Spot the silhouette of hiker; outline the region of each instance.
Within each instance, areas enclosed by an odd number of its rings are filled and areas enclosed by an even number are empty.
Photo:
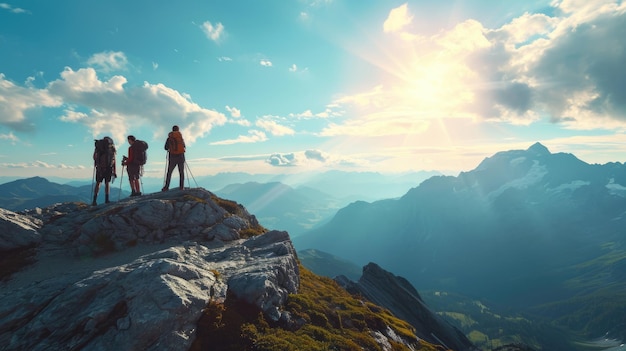
[[[105,204],[110,202],[109,194],[110,196],[110,184],[112,177],[116,178],[116,164],[115,160],[116,150],[113,141],[110,137],[106,136],[104,138],[95,141],[95,148],[93,156],[95,171],[95,185],[92,204],[93,206],[97,206],[97,198],[100,188],[101,183],[105,181]]]
[[[128,176],[131,189],[131,196],[137,196],[141,195],[140,183],[141,169],[141,165],[136,161],[136,157],[137,157],[135,148],[133,146],[135,143],[136,139],[133,135],[129,135],[127,139],[130,145],[128,149],[128,158],[124,157],[122,161],[122,165],[127,167]]]
[[[185,153],[186,147],[178,126],[174,125],[165,143],[164,149],[168,151],[167,173],[164,185],[161,191],[167,191],[169,189],[172,173],[175,167],[178,167],[179,177],[179,188],[184,190],[184,179]]]

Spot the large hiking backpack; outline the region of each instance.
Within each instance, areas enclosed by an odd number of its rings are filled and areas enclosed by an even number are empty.
[[[96,167],[101,168],[110,168],[114,167],[116,150],[113,141],[110,137],[106,136],[101,139],[95,140],[95,163]]]
[[[166,149],[172,154],[181,154],[185,152],[185,144],[182,135],[179,131],[174,131],[169,133],[166,145]]]
[[[140,140],[136,140],[133,145],[134,151],[134,160],[136,164],[143,165],[147,162],[147,155],[148,143],[144,141]]]

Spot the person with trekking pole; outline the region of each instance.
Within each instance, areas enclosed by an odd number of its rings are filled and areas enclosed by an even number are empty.
[[[167,173],[164,182],[164,186],[161,191],[168,191],[170,186],[171,176],[174,168],[178,167],[179,177],[179,187],[182,191],[184,188],[185,154],[186,147],[181,133],[178,126],[174,125],[172,128],[172,132],[169,133],[164,148],[168,152],[168,156],[166,165],[167,169]]]
[[[95,185],[93,192],[93,197],[92,206],[97,206],[97,198],[100,188],[101,183],[105,181],[105,203],[110,203],[110,183],[112,179],[117,177],[116,172],[116,161],[115,163],[116,150],[113,141],[110,137],[106,136],[103,138],[95,141],[95,148],[93,156],[94,163]]]
[[[127,137],[128,142],[130,145],[128,149],[128,157],[123,157],[122,166],[126,166],[127,171],[129,179],[131,190],[131,196],[137,196],[141,195],[140,182],[139,180],[141,171],[141,164],[137,160],[137,151],[135,147],[136,139],[132,134]]]

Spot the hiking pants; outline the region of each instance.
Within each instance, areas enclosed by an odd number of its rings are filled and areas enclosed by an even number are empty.
[[[169,188],[172,173],[175,167],[178,167],[180,187],[181,189],[184,188],[184,176],[185,158],[184,153],[180,154],[175,154],[169,153],[168,164],[167,174],[164,188]]]

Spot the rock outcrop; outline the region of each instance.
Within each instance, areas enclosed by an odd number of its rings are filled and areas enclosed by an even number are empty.
[[[426,306],[416,289],[405,279],[394,275],[384,270],[374,263],[370,263],[363,268],[363,273],[358,282],[352,281],[343,276],[339,276],[334,279],[349,292],[361,295],[378,305],[387,308],[396,316],[410,323],[416,330],[416,336],[433,344],[443,345],[446,349],[451,349],[459,351],[466,351],[477,350],[463,333],[433,312]]]
[[[300,279],[296,253],[287,232],[272,231],[266,232],[244,208],[233,202],[220,199],[202,188],[180,191],[173,191],[126,199],[118,203],[89,207],[82,203],[67,203],[20,213],[0,211],[0,254],[35,248],[32,263],[25,267],[17,266],[6,268],[0,287],[0,350],[186,350],[192,342],[200,315],[210,301],[224,301],[228,295],[247,302],[259,308],[270,321],[288,320],[290,316],[281,311],[289,294],[297,293]]]

